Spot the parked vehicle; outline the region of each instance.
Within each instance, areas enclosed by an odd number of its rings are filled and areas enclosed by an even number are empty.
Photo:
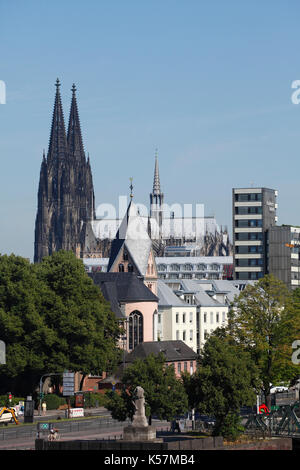
[[[0,409],[0,424],[8,425],[8,423],[13,422],[15,422],[16,424],[20,424],[19,423],[17,419],[15,410],[12,408],[3,407],[1,408]]]

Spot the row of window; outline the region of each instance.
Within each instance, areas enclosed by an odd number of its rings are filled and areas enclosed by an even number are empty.
[[[212,324],[215,323],[219,323],[221,319],[220,312],[210,312],[209,316],[211,325]],[[203,317],[203,321],[204,323],[208,323],[208,313],[206,312],[204,312]],[[226,312],[222,312],[222,322],[225,322],[226,318]]]
[[[263,248],[262,245],[249,245],[251,246],[243,245],[238,245],[240,246],[235,246],[235,253],[238,254],[250,254],[261,253],[263,252]]]
[[[247,267],[262,266],[263,264],[263,259],[261,258],[252,258],[248,259],[248,258],[246,259],[236,259],[236,266],[241,267]]]
[[[160,279],[193,279],[193,278],[197,279],[201,279],[216,280],[221,279],[221,274],[216,273],[202,274],[197,273],[193,274],[184,273],[180,274],[170,273],[166,274],[162,273],[159,273],[158,275]]]
[[[249,232],[251,233],[245,232],[241,232],[239,233],[235,233],[235,240],[240,241],[246,241],[250,240],[252,241],[257,240],[261,240],[263,239],[263,235],[262,232]]]
[[[185,324],[187,319],[187,315],[184,311],[181,315],[181,322]],[[193,321],[193,312],[190,312],[189,315],[189,323],[192,323]],[[176,323],[180,323],[180,315],[177,311],[176,316]]]
[[[182,363],[180,362],[177,363],[177,371],[179,375],[182,371],[187,372],[188,370],[188,361],[187,363],[186,361]],[[189,362],[190,370],[190,374],[193,374],[194,372],[194,362],[192,361]],[[175,368],[175,364],[173,363],[168,366],[171,367]]]
[[[257,201],[262,201],[262,193],[244,193],[242,194],[235,194],[235,201],[238,202]]]
[[[176,330],[176,340],[188,341],[187,340],[187,334],[186,330],[184,330],[181,332],[179,331],[181,330]],[[189,330],[189,341],[193,341],[193,330]],[[182,333],[182,337],[180,337],[181,335],[179,334]]]
[[[235,227],[240,228],[246,228],[248,227],[253,228],[258,227],[262,227],[262,219],[242,219],[238,220],[235,220]]]
[[[263,272],[236,272],[236,279],[239,280],[257,280],[263,277]]]
[[[196,264],[194,269],[194,265],[190,264],[178,265],[180,264],[171,264],[170,266],[170,270],[173,271],[195,271],[193,270],[200,271],[204,271],[209,270],[218,271],[221,269],[221,265],[217,264],[208,265],[204,264]],[[168,268],[166,264],[158,264],[157,269],[162,272],[168,270]]]
[[[239,215],[254,214],[262,214],[262,207],[260,206],[242,206],[238,207],[235,207],[235,214]]]

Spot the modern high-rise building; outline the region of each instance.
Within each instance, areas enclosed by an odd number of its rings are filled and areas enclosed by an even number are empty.
[[[300,227],[288,225],[278,226],[270,227],[268,231],[268,250],[269,254],[268,265],[268,272],[286,284],[289,289],[293,289],[300,286],[300,261],[299,257],[300,249]]]
[[[233,257],[234,279],[239,280],[257,280],[264,276],[268,271],[268,253],[267,232],[269,228],[275,226],[277,221],[276,211],[277,207],[277,191],[273,189],[263,188],[233,188],[233,196],[232,200],[233,214]]]

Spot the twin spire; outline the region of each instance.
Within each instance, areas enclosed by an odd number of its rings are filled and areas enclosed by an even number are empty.
[[[60,85],[61,85],[59,79],[57,79],[55,84],[56,90],[53,114],[47,160],[49,161],[60,161],[64,160],[66,155],[68,154],[78,161],[85,160],[85,156],[83,144],[78,110],[77,105],[75,84],[74,83],[71,90],[72,92],[72,96],[67,135],[66,133],[62,103],[61,104]]]

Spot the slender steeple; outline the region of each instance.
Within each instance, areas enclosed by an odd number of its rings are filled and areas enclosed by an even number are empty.
[[[164,194],[161,191],[159,173],[157,149],[155,155],[155,166],[154,173],[153,190],[150,196],[150,219],[154,219],[156,222],[153,227],[151,225],[151,231],[152,239],[160,239],[162,233],[163,211]]]
[[[63,111],[61,100],[60,91],[60,83],[58,77],[55,84],[56,88],[56,92],[54,106],[50,136],[48,152],[47,161],[50,164],[64,160],[66,155],[67,149],[67,143],[65,127]]]
[[[76,88],[74,83],[72,89],[72,98],[70,112],[68,128],[67,140],[68,146],[68,150],[71,157],[75,158],[75,160],[79,162],[85,160],[84,146],[83,145],[79,116],[76,97]]]
[[[158,162],[158,158],[157,151],[156,149],[155,158],[155,168],[154,173],[153,190],[153,194],[155,194],[157,195],[161,193],[160,182],[159,173]]]

